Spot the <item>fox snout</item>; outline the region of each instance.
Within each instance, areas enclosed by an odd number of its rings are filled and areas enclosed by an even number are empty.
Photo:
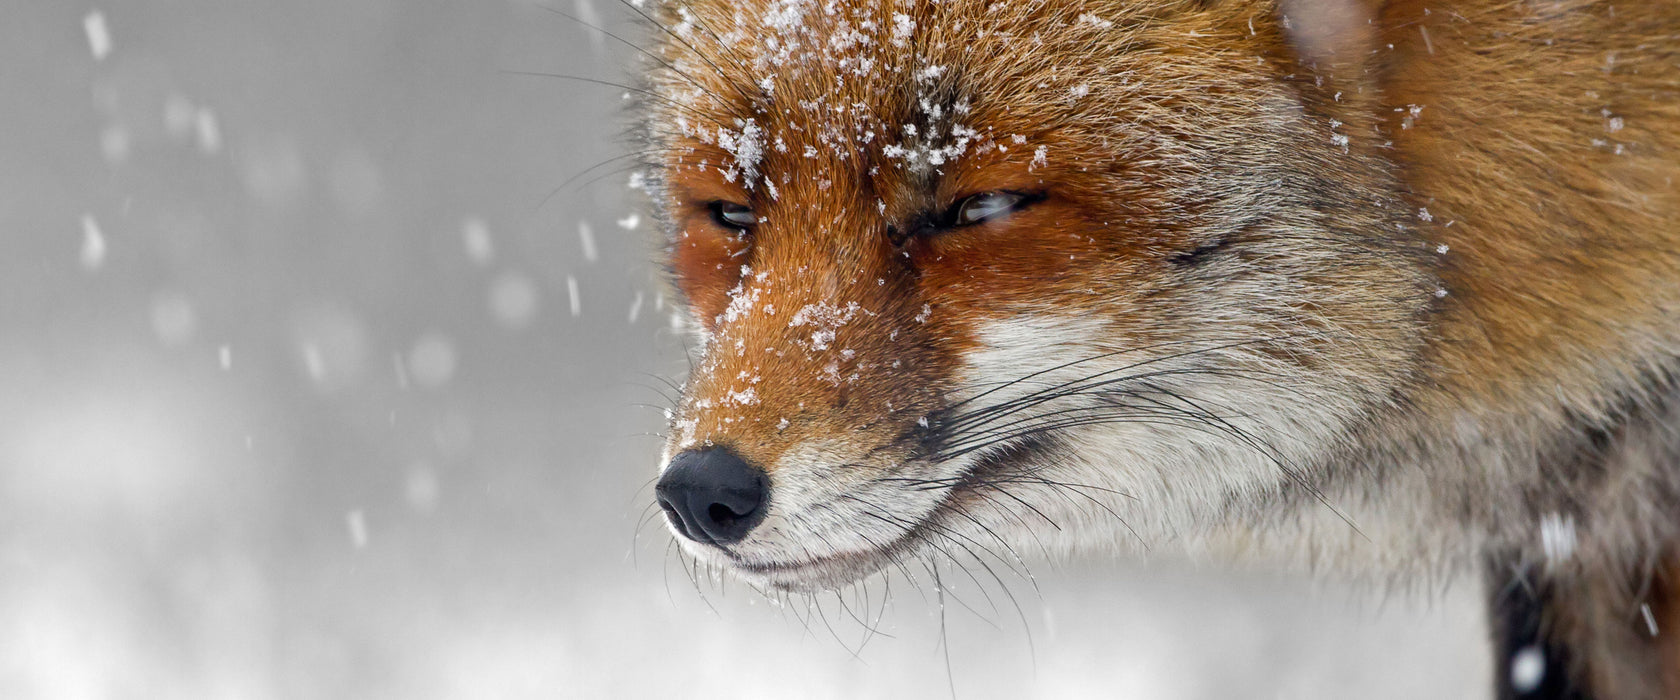
[[[737,542],[762,521],[768,509],[770,492],[766,473],[724,448],[685,451],[676,456],[662,475],[656,488],[657,500],[673,529],[688,539],[705,544],[724,545]]]
[[[757,231],[758,269],[744,271],[726,296],[709,305],[695,304],[703,345],[673,420],[671,442],[655,494],[672,530],[692,550],[750,569],[810,561],[813,554],[874,550],[855,510],[889,479],[904,476],[925,451],[919,437],[928,417],[941,403],[949,369],[927,335],[950,332],[911,302],[917,295],[888,269],[871,269],[868,261],[789,256],[789,265],[776,258],[788,245],[780,228],[768,222]],[[854,284],[855,271],[871,273]]]

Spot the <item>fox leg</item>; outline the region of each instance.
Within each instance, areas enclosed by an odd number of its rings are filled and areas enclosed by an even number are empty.
[[[1578,669],[1574,652],[1568,647],[1547,637],[1547,610],[1555,593],[1549,583],[1532,575],[1529,567],[1496,557],[1490,565],[1490,630],[1494,638],[1495,699],[1500,700],[1590,700],[1584,680],[1575,673]]]
[[[1582,570],[1553,574],[1513,558],[1495,559],[1490,567],[1490,626],[1495,642],[1494,668],[1497,700],[1680,700],[1680,559],[1670,557],[1661,565],[1630,572],[1604,575]]]

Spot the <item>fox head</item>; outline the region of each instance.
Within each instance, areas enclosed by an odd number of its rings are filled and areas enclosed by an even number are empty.
[[[841,586],[900,559],[928,552],[1042,542],[1156,545],[1250,515],[1261,501],[1315,494],[1326,460],[1365,418],[1385,408],[1414,372],[1434,291],[1425,251],[1382,152],[1385,129],[1361,84],[1360,53],[1314,37],[1270,2],[883,0],[674,0],[659,7],[639,110],[651,192],[667,238],[668,265],[697,333],[691,373],[671,422],[657,498],[688,552],[757,584],[794,590]]]

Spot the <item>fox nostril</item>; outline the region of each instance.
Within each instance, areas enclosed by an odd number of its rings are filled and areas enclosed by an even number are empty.
[[[657,500],[674,529],[685,538],[709,544],[722,545],[739,541],[764,518],[768,506],[769,484],[765,474],[726,448],[685,451],[671,460],[656,488]]]
[[[743,515],[751,514],[738,514],[725,505],[718,503],[713,503],[707,509],[708,517],[714,522],[727,527],[733,525],[735,521]]]

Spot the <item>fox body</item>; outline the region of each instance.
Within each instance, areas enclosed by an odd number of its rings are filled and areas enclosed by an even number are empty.
[[[1534,643],[1572,687],[1602,699],[1674,696],[1673,561],[1680,531],[1680,7],[1674,0],[1145,0],[997,2],[986,0],[674,0],[659,7],[639,110],[652,196],[668,237],[669,266],[699,335],[694,366],[673,419],[658,496],[688,552],[760,586],[801,590],[841,586],[909,557],[944,551],[1048,545],[1287,561],[1318,570],[1408,578],[1485,570],[1512,627],[1505,646]]]

